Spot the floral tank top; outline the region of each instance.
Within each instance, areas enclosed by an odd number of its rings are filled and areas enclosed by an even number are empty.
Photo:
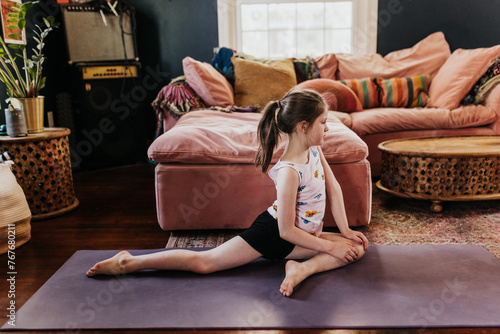
[[[295,225],[299,228],[309,233],[317,236],[321,235],[325,212],[326,201],[325,178],[324,172],[319,153],[316,147],[309,148],[309,161],[305,164],[299,164],[279,160],[272,169],[267,172],[276,185],[277,176],[279,169],[286,167],[294,169],[297,173],[299,177],[299,187],[297,192],[296,209],[296,218]],[[277,200],[268,208],[268,212],[277,220]]]

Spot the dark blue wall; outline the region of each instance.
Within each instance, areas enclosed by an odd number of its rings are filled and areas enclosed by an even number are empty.
[[[142,62],[155,67],[158,63],[163,71],[168,73],[170,78],[176,77],[183,74],[182,67],[182,59],[187,56],[202,61],[210,62],[213,56],[213,48],[218,46],[217,5],[217,0],[127,0],[136,9],[137,29],[137,37],[139,53]]]
[[[500,11],[500,0],[379,0],[379,9],[377,52],[383,55],[399,49],[410,47],[433,32],[443,31],[452,51],[458,48],[468,49],[493,46],[500,43],[500,24],[498,18]]]

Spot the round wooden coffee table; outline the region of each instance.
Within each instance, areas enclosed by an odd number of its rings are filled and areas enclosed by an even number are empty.
[[[428,200],[432,201],[431,210],[435,212],[443,211],[442,201],[460,201],[500,199],[500,136],[463,136],[457,137],[420,138],[391,140],[381,143],[378,147],[382,152],[382,164],[381,179],[375,184],[379,189],[401,197]]]
[[[79,204],[74,192],[72,171],[70,158],[69,139],[70,130],[65,128],[46,128],[43,132],[31,134],[27,136],[13,138],[6,136],[0,137],[0,153],[8,151],[13,157],[12,171],[24,192],[32,214],[32,220],[40,220],[55,217],[69,212],[77,208]]]

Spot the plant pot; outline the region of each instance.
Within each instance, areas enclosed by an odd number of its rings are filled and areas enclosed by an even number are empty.
[[[39,133],[44,131],[44,124],[43,126],[44,118],[44,96],[37,96],[39,97],[27,98],[12,98],[11,101],[16,108],[16,102],[21,105],[24,112],[26,123],[27,129],[29,134],[34,133]]]

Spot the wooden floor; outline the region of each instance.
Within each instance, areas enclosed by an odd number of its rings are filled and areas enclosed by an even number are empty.
[[[143,249],[164,247],[168,240],[169,233],[161,230],[156,220],[154,185],[154,165],[144,163],[135,165],[95,171],[82,171],[74,173],[75,193],[81,204],[76,210],[63,216],[47,220],[31,222],[32,236],[30,241],[16,250],[16,265],[17,269],[15,302],[18,309],[38,290],[75,251],[83,249]],[[500,329],[459,328],[457,329],[409,329],[337,330],[326,330],[248,331],[246,333],[312,333],[373,334],[388,333],[392,334],[409,333],[437,333],[444,334],[483,333],[487,334],[500,333]],[[1,268],[5,272],[0,275],[0,304],[1,326],[6,322],[8,299],[8,286],[5,278],[7,262],[7,255],[0,255]],[[218,333],[222,331],[171,331],[171,333]],[[168,331],[142,331],[133,330],[120,332],[129,333],[155,332],[163,333]],[[98,333],[98,331],[84,331],[88,333]],[[82,274],[87,268],[82,268]]]

